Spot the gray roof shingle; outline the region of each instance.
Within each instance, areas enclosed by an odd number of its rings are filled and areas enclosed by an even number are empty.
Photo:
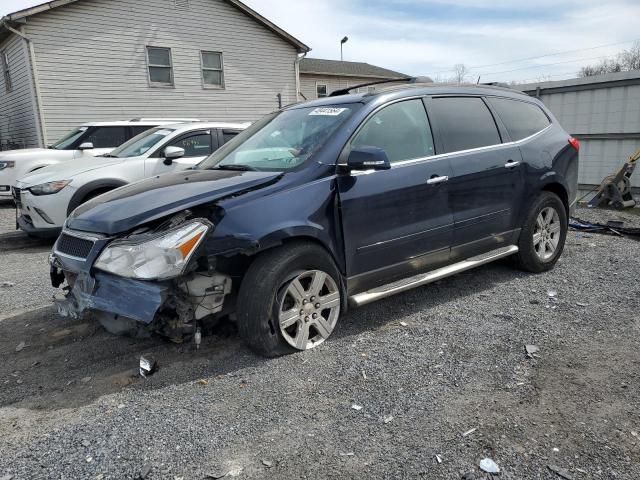
[[[330,75],[379,78],[383,79],[404,78],[408,78],[408,75],[366,63],[358,62],[352,62],[320,59],[306,58],[300,62],[300,72],[310,74],[310,73]]]

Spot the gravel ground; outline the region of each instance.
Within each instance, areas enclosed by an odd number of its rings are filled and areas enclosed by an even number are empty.
[[[618,237],[570,232],[565,254],[553,272],[534,276],[513,270],[506,262],[493,264],[350,312],[341,321],[332,339],[313,351],[268,361],[247,352],[230,324],[205,339],[199,352],[190,345],[172,345],[158,339],[138,341],[110,336],[89,320],[60,319],[50,307],[0,320],[0,478],[27,479],[177,479],[231,478],[412,478],[437,479],[484,478],[477,465],[487,456],[501,467],[500,479],[561,479],[548,467],[561,468],[573,479],[640,479],[640,357],[637,338],[640,332],[640,242]],[[39,271],[43,282],[21,284],[0,292],[2,303],[8,294],[43,298],[48,296],[46,262],[46,247],[22,261],[36,282]],[[160,363],[160,371],[145,381],[135,375],[139,354],[152,353]],[[610,212],[580,210],[578,217],[593,220],[606,218]],[[540,347],[535,359],[524,354],[527,343]],[[0,268],[7,270],[13,256],[0,253]],[[626,220],[640,227],[640,218],[624,213]]]
[[[11,232],[15,232],[15,206],[11,200],[0,200],[0,234]]]

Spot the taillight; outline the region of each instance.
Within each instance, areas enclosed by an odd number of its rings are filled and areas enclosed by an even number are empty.
[[[570,137],[568,141],[571,146],[577,151],[575,152],[579,152],[580,148],[580,144],[579,140],[573,137]]]

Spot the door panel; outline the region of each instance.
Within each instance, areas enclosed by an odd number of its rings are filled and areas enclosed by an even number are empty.
[[[523,194],[524,184],[521,155],[517,146],[503,144],[499,129],[489,108],[481,97],[436,97],[428,103],[429,111],[433,112],[434,126],[443,149],[450,157],[452,174],[449,184],[450,205],[454,215],[454,227],[452,251],[452,261],[458,261],[512,243],[511,233],[517,223],[513,210],[514,199]]]
[[[382,171],[356,172],[338,177],[337,181],[340,203],[350,291],[356,291],[387,283],[395,279],[442,265],[449,257],[449,248],[452,238],[453,215],[449,207],[447,182],[431,183],[433,177],[448,178],[452,171],[447,158],[430,158],[436,153],[426,111],[421,99],[413,99],[389,105],[372,114],[352,140],[350,147],[378,147],[385,151],[391,163],[391,169]]]

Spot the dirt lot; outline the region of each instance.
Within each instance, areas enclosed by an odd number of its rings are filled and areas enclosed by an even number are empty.
[[[640,283],[640,242],[629,239],[571,232],[564,257],[553,272],[536,276],[512,270],[506,262],[495,264],[350,312],[340,323],[332,339],[314,351],[273,360],[262,359],[245,350],[231,325],[204,339],[200,352],[189,345],[172,345],[158,339],[135,341],[110,336],[90,320],[72,321],[58,317],[47,302],[52,292],[47,283],[46,246],[0,252],[0,280],[17,284],[0,291],[0,479],[120,479],[125,478],[174,479],[232,478],[414,478],[437,479],[484,478],[477,465],[489,456],[500,466],[502,479],[561,479],[549,466],[574,479],[640,479]],[[152,353],[159,361],[161,370],[147,381],[135,376],[139,354]],[[579,217],[594,220],[618,215],[605,212],[581,211]],[[537,358],[526,357],[526,344],[539,346]],[[640,227],[640,217],[625,215],[626,220]],[[10,212],[0,206],[0,217]]]

